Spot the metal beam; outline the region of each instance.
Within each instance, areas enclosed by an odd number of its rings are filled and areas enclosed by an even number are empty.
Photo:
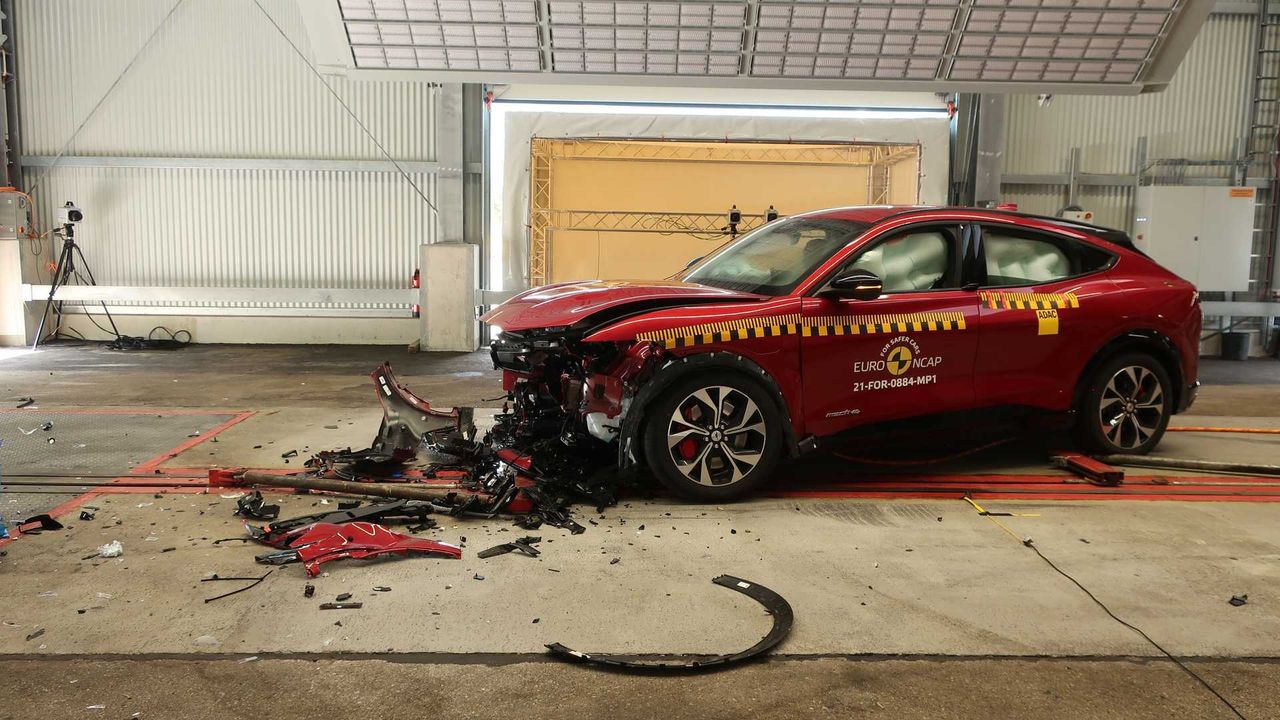
[[[1226,317],[1280,317],[1280,302],[1213,301],[1202,301],[1201,306],[1202,313],[1207,316]]]
[[[975,161],[973,196],[974,202],[979,206],[991,202],[998,202],[1001,197],[1001,190],[1005,141],[1005,96],[984,94],[979,97],[978,104],[979,110],[976,143],[977,149]]]
[[[1137,185],[1139,178],[1136,174],[1078,173],[1075,178],[1076,186],[1117,187],[1125,187]],[[1068,174],[1019,174],[1002,176],[1002,185],[1042,185],[1065,186],[1070,184],[1072,177]],[[1179,185],[1218,186],[1230,186],[1235,185],[1230,178],[1198,177],[1189,177],[1179,180]],[[1258,188],[1268,188],[1271,182],[1265,178],[1248,178],[1241,185]]]
[[[5,37],[3,48],[4,75],[2,95],[4,103],[6,140],[4,149],[8,184],[23,190],[23,176],[21,154],[21,137],[19,80],[18,69],[15,9],[13,0],[0,0],[0,14],[4,14],[0,25],[0,31]]]
[[[1086,83],[1027,81],[979,81],[890,79],[818,78],[771,76],[742,77],[731,75],[718,76],[702,75],[549,72],[392,69],[356,68],[346,74],[354,81],[420,81],[475,83],[486,83],[491,85],[548,84],[572,86],[673,87],[711,88],[839,90],[848,91],[956,92],[998,94],[1052,94],[1137,95],[1148,89],[1142,82]]]
[[[1181,7],[1175,15],[1166,22],[1164,37],[1152,47],[1149,57],[1154,58],[1142,69],[1140,81],[1145,86],[1143,92],[1154,92],[1162,90],[1170,82],[1214,6],[1212,0],[1184,0]]]
[[[373,304],[403,305],[407,308],[416,301],[418,291],[408,288],[380,289],[187,287],[133,286],[90,286],[68,285],[59,287],[55,300],[71,302],[160,302],[181,303],[190,302],[268,305],[277,303],[318,305]],[[51,286],[24,284],[22,288],[22,299],[26,302],[45,302]],[[220,311],[235,308],[214,308]],[[283,308],[263,308],[272,311]]]
[[[389,161],[371,160],[337,160],[296,158],[167,157],[84,156],[63,156],[59,158],[52,156],[22,156],[22,164],[28,167],[91,168],[105,169],[116,168],[226,170],[307,171],[332,172],[379,172],[398,173],[397,167]],[[398,164],[408,173],[436,174],[442,176],[461,176],[461,168],[444,166],[436,162],[397,160]]]

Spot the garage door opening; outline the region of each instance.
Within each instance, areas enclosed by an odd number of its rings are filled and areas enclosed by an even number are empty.
[[[918,144],[858,143],[778,143],[739,141],[533,138],[531,144],[529,285],[585,279],[663,279],[739,234],[764,224],[774,214],[785,216],[823,208],[856,205],[905,205],[919,202],[921,152]]]

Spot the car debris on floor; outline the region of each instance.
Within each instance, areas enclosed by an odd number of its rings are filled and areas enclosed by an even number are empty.
[[[435,511],[454,517],[494,518],[509,517],[523,528],[534,529],[545,524],[580,533],[586,528],[573,520],[569,507],[574,501],[589,502],[599,509],[617,503],[618,492],[631,481],[616,469],[616,451],[598,440],[565,430],[564,411],[516,391],[492,428],[479,439],[471,408],[439,410],[401,386],[388,363],[370,373],[385,416],[371,447],[356,451],[349,448],[319,452],[306,461],[306,472],[280,475],[249,471],[219,470],[210,472],[210,485],[274,486],[372,496],[420,499],[429,503]],[[252,498],[243,501],[248,513],[261,504]]]
[[[759,602],[772,618],[773,623],[769,632],[752,646],[739,652],[713,656],[673,657],[651,660],[622,655],[592,654],[577,651],[558,643],[551,643],[545,646],[551,654],[560,658],[608,668],[653,672],[675,672],[711,669],[742,662],[763,654],[781,642],[789,633],[794,621],[794,614],[790,605],[784,598],[765,586],[728,575],[721,575],[711,581],[716,584],[737,591]]]

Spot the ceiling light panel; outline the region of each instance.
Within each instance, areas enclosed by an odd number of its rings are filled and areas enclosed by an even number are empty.
[[[746,4],[742,2],[637,2],[626,0],[615,2],[592,0],[549,0],[550,18],[553,27],[569,25],[652,27],[692,27],[742,29],[746,16]]]
[[[1058,34],[1087,35],[1098,34],[1155,36],[1160,33],[1168,16],[1167,12],[1147,12],[1118,9],[1095,8],[1083,9],[1025,9],[1012,8],[976,8],[970,12],[966,32]]]
[[[1101,62],[988,58],[984,59],[956,59],[951,74],[951,79],[966,81],[1024,82],[1063,82],[1118,83],[1134,81],[1142,64],[1137,62]]]
[[[536,24],[535,0],[339,0],[339,7],[344,20],[349,21],[472,22],[497,23],[517,23]]]
[[[751,75],[759,77],[787,77],[873,79],[899,79],[930,80],[936,76],[940,60],[936,58],[886,57],[854,57],[757,54],[753,57]]]
[[[948,36],[944,33],[888,34],[881,32],[843,32],[803,30],[762,30],[756,33],[756,51],[770,53],[835,54],[844,55],[923,55],[942,56]]]
[[[1003,35],[983,35],[970,33],[963,36],[956,54],[961,57],[1038,58],[1042,59],[1145,60],[1154,46],[1154,37],[1082,37]]]
[[[356,47],[365,45],[446,47],[537,48],[538,44],[537,29],[532,26],[506,25],[406,23],[382,23],[347,23],[349,42]]]
[[[626,52],[558,50],[553,53],[553,66],[556,72],[580,73],[721,76],[737,75],[739,70],[739,55],[719,55],[695,52]]]
[[[503,0],[329,0],[339,5],[356,67],[443,70],[544,72],[644,75],[892,80],[931,80],[988,83],[1134,84],[1141,80],[1173,18],[1190,0],[752,0]]]
[[[916,3],[862,5],[854,3],[822,2],[762,2],[759,7],[759,28],[778,29],[841,30],[871,30],[905,32],[949,32],[956,18],[957,2],[951,0],[934,4]]]

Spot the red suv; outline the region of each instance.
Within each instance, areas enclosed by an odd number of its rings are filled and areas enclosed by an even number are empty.
[[[738,496],[764,481],[782,457],[797,455],[842,432],[894,420],[987,408],[1014,408],[1071,419],[1080,443],[1095,453],[1147,453],[1160,441],[1171,415],[1186,409],[1195,397],[1201,315],[1197,290],[1138,251],[1124,233],[1063,219],[967,208],[857,207],[812,212],[774,221],[691,263],[673,282],[589,281],[544,286],[524,292],[481,318],[503,330],[491,351],[512,400],[512,437],[548,437],[591,450],[616,449],[619,465],[646,467],[670,489],[688,498],[719,500]]]

